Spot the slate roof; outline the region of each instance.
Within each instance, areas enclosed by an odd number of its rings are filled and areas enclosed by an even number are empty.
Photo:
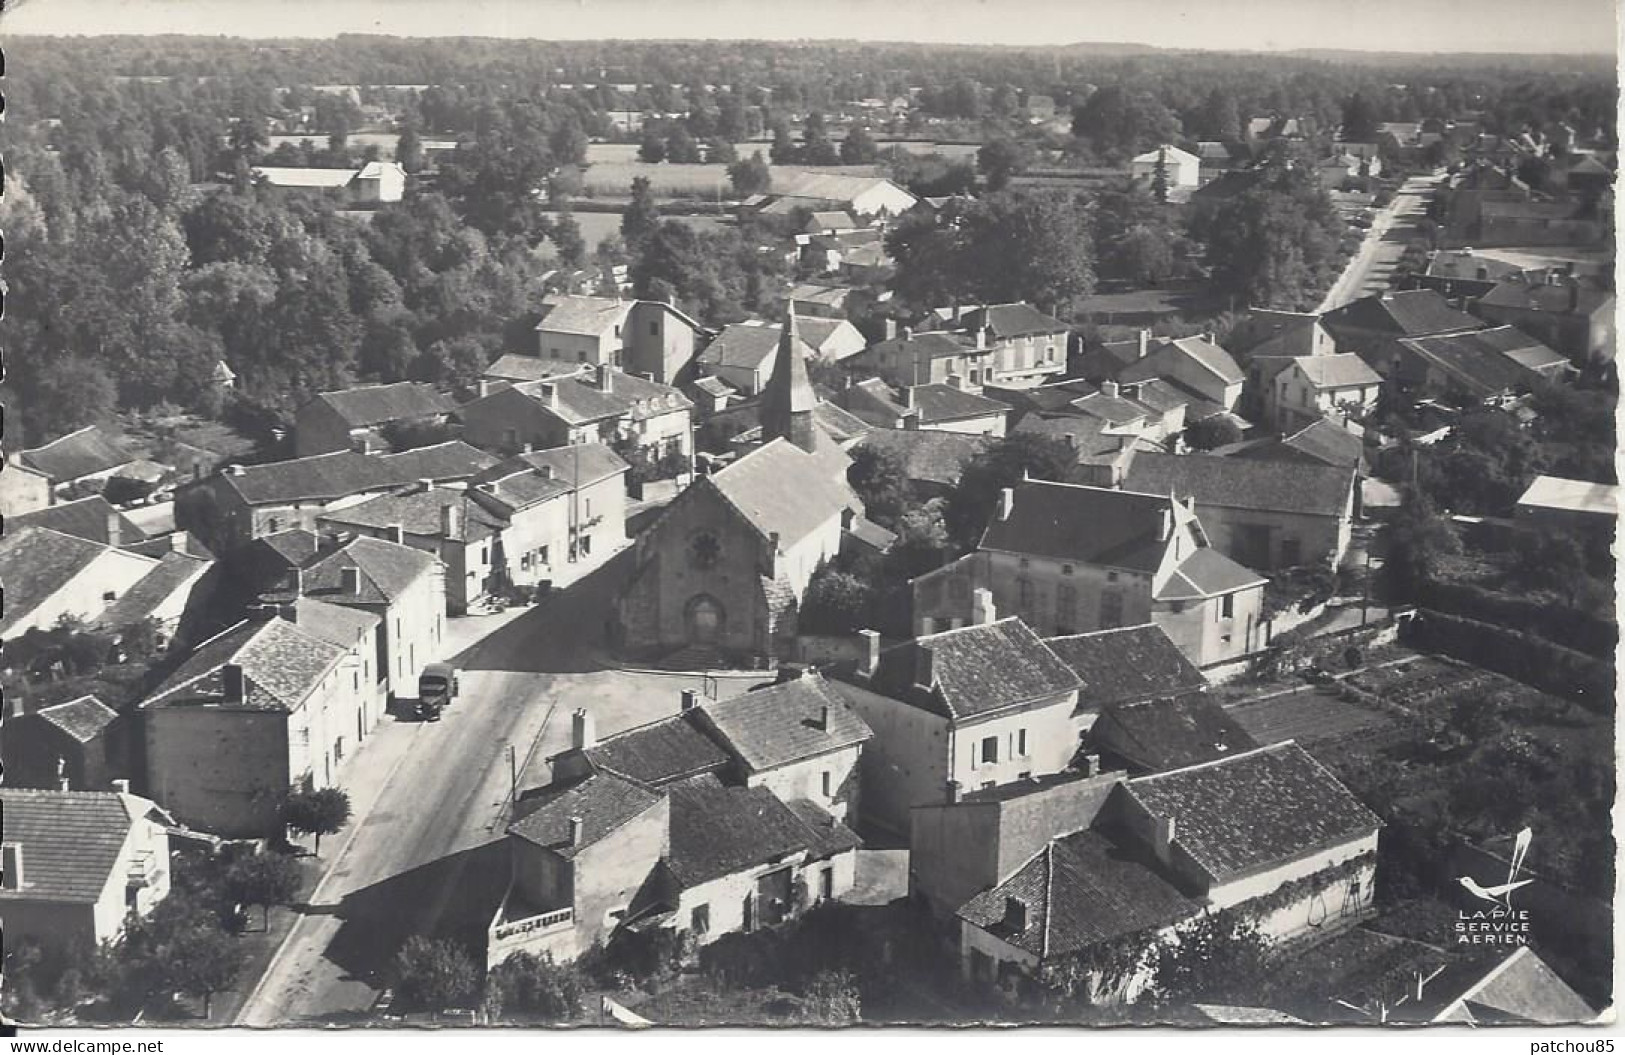
[[[810,223],[815,224],[821,229],[841,229],[856,228],[860,226],[846,211],[842,210],[834,211],[812,211],[810,218]]]
[[[506,526],[506,518],[489,511],[477,502],[462,488],[436,487],[426,490],[419,488],[378,497],[323,516],[323,520],[336,526],[351,525],[383,530],[398,524],[406,534],[441,538],[443,508],[454,506],[462,508],[461,523],[455,541],[472,542],[487,538]]]
[[[964,468],[972,459],[996,445],[997,441],[990,437],[930,430],[874,429],[863,436],[858,445],[893,451],[902,458],[908,478],[913,481],[948,487],[957,485]]]
[[[95,621],[98,626],[115,629],[143,620],[209,568],[213,562],[177,552],[170,552],[159,558],[158,564],[98,616]]]
[[[962,328],[971,331],[990,326],[995,339],[1008,339],[1034,335],[1063,334],[1069,332],[1068,324],[1044,313],[1026,302],[1015,302],[980,307],[963,314],[959,324]]]
[[[63,483],[131,464],[136,459],[96,426],[87,426],[36,448],[19,451],[18,460],[45,474],[55,483]]]
[[[1381,820],[1357,800],[1334,776],[1292,741],[1175,771],[1132,779],[1123,786],[1127,795],[1154,817],[1175,822],[1173,842],[1214,880],[1223,883],[1368,834],[1381,827]]]
[[[563,296],[543,304],[538,313],[539,319],[535,327],[537,331],[596,336],[623,322],[632,305],[631,301],[591,296]]]
[[[45,507],[28,513],[5,517],[4,529],[9,532],[32,526],[47,528],[93,542],[111,544],[108,529],[109,517],[116,518],[119,528],[119,542],[121,546],[144,541],[147,537],[140,527],[106,501],[101,495],[95,494],[78,500]]]
[[[311,635],[279,617],[242,622],[202,644],[140,704],[141,708],[223,702],[222,667],[233,662],[243,667],[245,692],[242,706],[248,709],[294,711],[318,686],[329,671],[342,660],[347,650]]]
[[[308,565],[303,572],[303,587],[306,595],[319,600],[342,604],[376,604],[391,605],[424,576],[431,573],[438,561],[435,556],[415,548],[365,536],[358,536],[341,547]],[[353,567],[359,570],[358,592],[348,593],[343,590],[343,568]]]
[[[824,472],[819,461],[782,437],[766,444],[705,479],[763,535],[779,534],[781,548],[792,546],[845,509],[848,499],[842,488]]]
[[[851,325],[846,319],[833,319],[810,315],[797,315],[796,320],[798,333],[805,342],[819,354],[823,356],[823,346],[841,327]]]
[[[869,740],[873,733],[840,693],[814,672],[797,679],[702,705],[706,715],[730,749],[754,772],[764,772],[799,760],[832,752]],[[828,729],[820,723],[827,712]]]
[[[812,411],[813,419],[817,426],[837,445],[843,445],[850,441],[855,440],[873,431],[873,426],[851,414],[837,405],[826,400],[820,400]]]
[[[868,685],[875,691],[955,720],[972,719],[1045,698],[1076,691],[1080,686],[1079,676],[1018,617],[1010,617],[988,624],[975,625],[923,636],[885,650]],[[917,684],[922,649],[931,652],[934,689],[928,692]]]
[[[380,460],[402,476],[415,480],[430,479],[440,483],[466,479],[496,463],[497,458],[460,440],[452,440],[437,444],[381,456]]]
[[[1294,360],[1294,365],[1317,389],[1330,389],[1379,385],[1383,379],[1359,356],[1352,353],[1299,357]]]
[[[992,518],[983,536],[980,548],[1150,572],[1158,567],[1168,543],[1159,539],[1164,513],[1171,511],[1167,487],[1155,494],[1032,480],[1016,485],[1012,509],[1007,519]]]
[[[520,807],[527,812],[508,827],[508,832],[570,859],[657,805],[662,795],[612,774],[597,773],[571,784],[545,788],[535,795],[521,800]],[[570,818],[582,821],[582,833],[579,843],[571,845]]]
[[[1132,461],[1123,483],[1124,489],[1150,495],[1193,497],[1199,507],[1203,505],[1327,516],[1343,516],[1346,510],[1353,474],[1349,469],[1305,463],[1271,462],[1200,455],[1172,455],[1139,452]]]
[[[1211,547],[1201,547],[1182,562],[1155,596],[1156,601],[1176,601],[1203,600],[1263,584],[1267,580]]]
[[[1154,872],[1093,830],[1084,830],[1053,839],[1006,880],[968,901],[956,914],[963,920],[1045,961],[1064,956],[1119,938],[1159,930],[1198,913],[1200,908]],[[1006,923],[1007,903],[1016,898],[1025,906],[1025,926],[1019,933]]]
[[[0,904],[10,900],[92,903],[98,900],[120,862],[120,853],[138,811],[152,806],[146,800],[110,792],[56,791],[0,787],[0,810],[4,816],[6,841],[22,844],[24,887],[21,891],[0,890]]]
[[[118,717],[117,712],[103,703],[93,695],[87,695],[73,700],[40,709],[34,713],[37,717],[58,729],[79,743],[86,743],[96,738]]]
[[[352,451],[340,451],[284,461],[243,467],[241,473],[223,472],[218,478],[233,489],[250,505],[282,504],[303,501],[323,501],[346,497],[371,490],[382,490],[410,482],[414,480],[381,458]]]
[[[886,429],[912,411],[917,413],[921,426],[988,416],[1007,414],[1010,408],[1007,404],[944,384],[927,384],[912,386],[912,408],[900,400],[908,398],[906,393],[900,397],[883,379],[873,378],[856,383],[844,393],[848,410],[860,418]]]
[[[454,401],[428,384],[417,382],[392,383],[360,386],[346,390],[319,393],[313,399],[330,407],[353,429],[401,420],[435,416],[448,413],[456,407]]]
[[[1177,769],[1238,754],[1260,746],[1234,718],[1210,696],[1201,692],[1188,692],[1176,696],[1107,703],[1102,710],[1102,718],[1109,718],[1111,728],[1125,739],[1126,743],[1113,742],[1112,748],[1137,766],[1153,771]]]
[[[0,580],[4,586],[4,615],[0,617],[0,629],[7,629],[87,570],[91,563],[108,550],[106,546],[41,527],[29,527],[19,531],[7,530],[0,539]]]
[[[718,771],[730,763],[729,755],[700,724],[692,712],[675,715],[607,737],[583,752],[593,767],[654,787],[701,774]]]
[[[1433,290],[1422,289],[1405,291],[1391,291],[1364,297],[1325,314],[1321,319],[1330,328],[1343,325],[1382,333],[1397,337],[1418,336],[1482,328],[1485,324],[1472,316],[1451,308],[1445,298]]]
[[[794,811],[766,787],[725,786],[709,774],[671,785],[665,792],[671,799],[670,851],[665,863],[680,889],[686,889],[751,868],[802,850],[818,858],[862,845],[845,826],[831,820],[828,827],[817,826],[805,818],[815,816],[804,804]]]
[[[1199,669],[1192,664],[1159,626],[1147,624],[1044,639],[1046,644],[1082,681],[1079,709],[1096,710],[1111,704],[1156,696],[1170,696],[1203,690],[1209,684]]]

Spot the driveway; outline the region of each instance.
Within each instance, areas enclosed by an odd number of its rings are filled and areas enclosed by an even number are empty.
[[[1420,176],[1406,180],[1396,193],[1392,202],[1377,213],[1359,249],[1317,309],[1318,314],[1328,312],[1360,298],[1387,290],[1391,284],[1393,273],[1408,244],[1419,236],[1419,223],[1426,215],[1428,203],[1444,177],[1440,176]]]

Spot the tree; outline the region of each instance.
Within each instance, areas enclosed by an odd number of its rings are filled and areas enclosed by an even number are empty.
[[[847,474],[848,482],[863,503],[866,515],[877,524],[890,529],[911,503],[910,485],[905,464],[901,455],[891,448],[864,445],[852,452],[852,462]]]
[[[861,1021],[861,997],[856,980],[847,970],[827,970],[816,973],[808,983],[803,998],[803,1012],[810,1023],[827,1026],[850,1025]]]
[[[1185,442],[1194,450],[1207,451],[1238,442],[1242,439],[1242,431],[1230,415],[1214,415],[1206,418],[1189,423],[1184,430]]]
[[[1353,142],[1370,142],[1376,139],[1381,117],[1375,104],[1362,91],[1356,91],[1343,103],[1341,132],[1343,140]]]
[[[1082,106],[1075,110],[1072,128],[1073,135],[1087,142],[1100,154],[1119,160],[1144,150],[1174,141],[1180,135],[1180,121],[1150,92],[1125,89],[1116,85],[1107,85],[1092,93]]]
[[[549,236],[554,246],[561,264],[568,269],[578,269],[585,263],[587,248],[579,226],[572,213],[565,211],[551,220]]]
[[[874,584],[849,572],[837,570],[827,563],[812,575],[803,596],[796,626],[799,632],[814,634],[847,635],[872,625],[875,600]]]
[[[302,880],[301,873],[293,860],[285,855],[268,851],[240,858],[231,864],[226,873],[225,884],[228,894],[234,901],[247,906],[258,906],[262,908],[262,928],[268,928],[268,910],[272,905],[290,905],[299,895]]]
[[[407,173],[415,175],[423,170],[425,157],[421,139],[415,124],[407,123],[402,129],[396,145],[396,160]]]
[[[1207,259],[1216,288],[1234,296],[1238,303],[1291,309],[1310,308],[1341,270],[1340,244],[1345,228],[1328,196],[1309,168],[1289,162],[1264,164],[1259,184],[1221,204],[1196,227],[1207,242]]]
[[[638,157],[641,162],[652,164],[657,164],[667,160],[667,141],[657,134],[651,132],[646,134],[639,148]]]
[[[1094,291],[1095,277],[1088,203],[1067,192],[1037,190],[1028,192],[1005,191],[979,200],[966,214],[961,233],[968,258],[980,266],[964,269],[965,293],[985,303],[1028,301],[1053,314],[1067,313],[1075,300]]]
[[[743,198],[766,193],[771,189],[771,169],[759,150],[755,151],[750,157],[736,161],[728,167],[727,171],[733,193],[736,197]]]
[[[212,1009],[212,996],[231,987],[237,980],[244,965],[245,953],[235,938],[208,920],[188,927],[173,936],[166,944],[164,961],[166,965],[165,974],[171,987],[187,995],[202,999],[204,1019],[209,1019]]]
[[[446,1008],[467,1002],[476,994],[479,982],[478,970],[468,953],[457,943],[415,935],[407,939],[398,951],[392,965],[397,996],[409,1006],[426,1009],[434,1016]]]
[[[1433,578],[1438,569],[1441,558],[1460,552],[1461,543],[1450,523],[1438,514],[1425,494],[1413,485],[1404,489],[1400,507],[1385,531],[1386,550],[1383,571],[1390,588],[1399,597],[1411,596]]]
[[[114,414],[118,400],[117,388],[106,370],[89,358],[78,355],[68,355],[56,359],[32,387],[32,398],[21,408],[36,440],[40,442],[90,425],[109,420]]]
[[[945,520],[950,537],[963,551],[974,547],[993,513],[1003,489],[1016,487],[1025,477],[1056,481],[1067,481],[1075,472],[1076,456],[1063,440],[1042,434],[1019,432],[1001,439],[997,445],[973,458],[966,466],[945,510]]]
[[[1240,139],[1240,119],[1239,110],[1234,96],[1220,88],[1212,88],[1205,100],[1197,124],[1197,129],[1203,137],[1223,142],[1233,142]]]
[[[633,179],[631,187],[631,200],[622,214],[620,229],[622,238],[629,252],[635,254],[640,253],[645,240],[653,233],[660,223],[658,210],[654,201],[651,184],[648,178],[640,176]]]
[[[582,1015],[583,983],[573,966],[556,964],[549,955],[539,956],[521,952],[507,958],[490,973],[487,982],[487,1008],[497,1015],[514,1012],[547,1022],[568,1021]]]
[[[885,565],[888,576],[895,581],[907,581],[943,565],[950,548],[950,541],[943,515],[943,503],[939,498],[924,505],[909,509],[898,518],[892,528],[898,537],[886,554]]]
[[[1266,979],[1265,940],[1255,924],[1229,911],[1202,916],[1194,925],[1181,928],[1178,934],[1164,939],[1158,951],[1153,984],[1156,997],[1164,1003],[1194,1001],[1200,999],[1216,1002],[1256,1001]]]
[[[852,165],[875,163],[879,155],[879,148],[867,130],[862,125],[854,125],[842,141],[839,152],[840,163]]]
[[[976,155],[977,170],[982,175],[988,191],[995,192],[1005,189],[1013,177],[1030,165],[1031,151],[1025,144],[1008,137],[1002,137],[988,142],[979,148]]]
[[[1159,203],[1166,204],[1168,200],[1169,184],[1169,176],[1167,164],[1166,151],[1159,149],[1157,158],[1154,164],[1151,182],[1151,194]]]
[[[808,114],[803,127],[803,141],[798,153],[798,160],[803,164],[819,166],[839,163],[839,152],[828,136],[825,116],[817,110]]]
[[[337,833],[351,817],[351,804],[348,794],[341,789],[330,787],[309,791],[299,791],[289,795],[284,806],[284,822],[291,831],[315,836],[315,854],[319,856],[321,836]]]

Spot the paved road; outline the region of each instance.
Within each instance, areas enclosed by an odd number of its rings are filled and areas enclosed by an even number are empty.
[[[1388,289],[1396,266],[1408,244],[1418,236],[1417,224],[1425,215],[1429,199],[1443,180],[1443,176],[1422,176],[1406,180],[1388,206],[1378,212],[1359,250],[1349,263],[1340,279],[1328,293],[1317,310],[1325,313],[1362,297]]]
[[[427,933],[459,939],[476,951],[483,947],[483,931],[505,888],[508,866],[502,841],[511,790],[510,747],[520,790],[547,782],[546,758],[568,746],[571,710],[585,704],[593,710],[601,736],[676,712],[682,688],[702,686],[684,676],[636,675],[605,669],[595,658],[615,581],[625,572],[625,556],[531,609],[453,620],[448,637],[461,670],[461,695],[438,724],[389,719],[365,742],[340,779],[352,795],[355,818],[349,828],[323,843],[330,870],[236,1020],[240,1026],[362,1021],[383,986],[379,976],[408,934]],[[720,696],[744,690],[754,679],[722,679]]]

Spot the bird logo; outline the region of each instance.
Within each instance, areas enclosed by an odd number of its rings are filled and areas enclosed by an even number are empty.
[[[1506,883],[1488,887],[1483,886],[1470,876],[1459,876],[1458,881],[1469,893],[1506,911],[1511,912],[1511,893],[1530,884],[1532,879],[1518,880],[1518,875],[1533,837],[1532,829],[1525,827],[1515,837]]]

